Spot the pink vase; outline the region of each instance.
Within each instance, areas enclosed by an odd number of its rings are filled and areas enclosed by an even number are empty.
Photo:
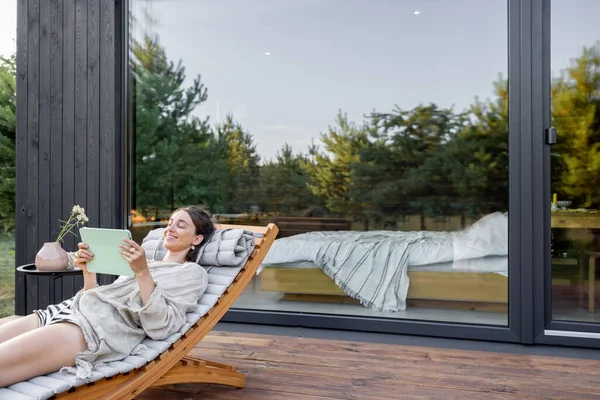
[[[66,270],[68,267],[68,255],[59,242],[46,242],[36,255],[35,260],[36,268],[40,271],[57,271]]]

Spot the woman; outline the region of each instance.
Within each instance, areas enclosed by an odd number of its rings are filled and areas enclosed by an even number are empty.
[[[162,261],[148,263],[143,248],[133,240],[125,239],[126,244],[121,245],[120,253],[127,261],[135,276],[129,277],[122,276],[110,285],[98,286],[95,273],[87,271],[86,263],[94,258],[92,250],[85,243],[79,243],[74,264],[83,271],[84,287],[73,298],[0,326],[0,388],[61,369],[82,379],[89,378],[95,366],[101,363],[120,360],[132,353],[143,357],[146,347],[140,343],[147,337],[157,340],[164,339],[178,331],[186,321],[186,313],[195,309],[198,301],[205,291],[208,283],[206,270],[194,262],[201,245],[210,238],[215,229],[207,213],[194,206],[180,209],[173,213],[163,233],[164,243],[167,253]]]

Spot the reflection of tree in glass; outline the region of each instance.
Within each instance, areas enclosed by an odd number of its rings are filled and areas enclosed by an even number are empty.
[[[236,212],[234,213],[246,212],[251,206],[256,204],[257,191],[258,187],[259,165],[260,158],[257,154],[252,135],[244,130],[241,124],[235,122],[232,115],[227,115],[224,123],[218,124],[215,128],[222,156],[226,163],[227,180],[224,187],[225,205],[226,212]]]
[[[470,217],[497,210],[506,210],[508,199],[508,100],[506,82],[502,80],[496,84],[496,101],[476,102],[467,113],[456,113],[451,109],[440,109],[434,104],[418,106],[408,112],[397,108],[390,113],[372,112],[364,126],[359,129],[342,117],[338,117],[338,129],[332,129],[321,137],[329,154],[319,154],[310,168],[311,188],[315,194],[325,197],[329,209],[363,220],[364,228],[368,228],[368,222],[393,222],[401,215],[419,214],[424,228],[424,217],[459,215]]]
[[[298,215],[303,214],[313,208],[321,208],[325,205],[307,188],[308,181],[307,166],[311,162],[308,156],[300,154],[294,154],[291,146],[287,142],[277,154],[276,158],[265,163],[260,170],[260,193],[259,197],[261,209],[283,215]]]
[[[447,205],[443,198],[448,191],[447,177],[439,167],[428,161],[444,150],[445,146],[455,137],[463,119],[460,115],[456,115],[449,109],[440,109],[434,104],[426,106],[420,105],[409,111],[404,111],[397,108],[391,113],[371,113],[372,131],[373,144],[361,154],[361,163],[355,167],[357,179],[361,179],[367,188],[371,186],[372,190],[360,190],[366,201],[372,191],[376,200],[374,204],[377,211],[373,216],[376,220],[385,220],[398,215],[412,214],[431,215],[448,215],[444,212]],[[443,210],[435,210],[439,206]]]
[[[581,56],[573,61],[570,67],[554,80],[552,92],[552,108],[553,124],[557,129],[559,142],[551,151],[560,157],[553,157],[553,190],[558,192],[559,196],[573,201],[572,207],[586,207],[600,208],[600,41],[595,46],[584,48]]]
[[[448,178],[455,190],[455,196],[452,200],[455,205],[454,210],[461,215],[469,217],[475,217],[495,211],[507,211],[508,207],[508,90],[507,81],[501,78],[494,85],[494,100],[484,102],[477,100],[470,108],[468,116],[469,121],[446,149],[447,153],[441,157],[445,161],[443,170],[450,174]]]
[[[146,37],[143,43],[134,43],[136,85],[136,206],[148,210],[171,209],[183,204],[206,204],[213,212],[246,213],[257,204],[263,212],[301,216],[306,210],[324,208],[331,214],[345,216],[362,223],[365,230],[373,223],[394,223],[403,215],[420,215],[422,228],[427,217],[460,215],[464,218],[474,218],[493,211],[506,211],[508,207],[508,98],[507,81],[501,78],[496,82],[493,100],[476,101],[464,112],[438,108],[437,104],[419,105],[410,110],[395,109],[388,113],[373,111],[361,126],[351,122],[343,112],[339,112],[334,125],[321,135],[323,152],[316,146],[307,154],[296,154],[286,143],[274,159],[261,165],[252,134],[228,115],[224,123],[211,127],[207,121],[192,116],[192,111],[207,99],[207,92],[198,77],[190,88],[183,88],[184,67],[169,62],[157,41]],[[600,157],[597,152],[600,135],[600,60],[597,46],[589,49],[553,84],[553,117],[559,132],[560,144],[554,149],[563,156],[555,166],[554,182],[561,184],[558,191],[585,206],[600,206]]]
[[[201,120],[192,115],[193,110],[207,99],[207,90],[197,76],[190,88],[183,88],[185,69],[180,63],[176,65],[168,61],[164,50],[155,39],[146,36],[143,42],[134,42],[132,46],[135,78],[135,200],[136,208],[146,214],[153,211],[156,218],[161,210],[170,210],[185,204],[203,204],[212,209],[219,209],[223,203],[223,175],[226,171],[226,165],[216,150],[219,147],[213,136],[207,119]]]
[[[314,151],[314,163],[305,164],[309,175],[308,186],[314,195],[324,199],[327,206],[333,213],[337,213],[351,217],[357,220],[362,220],[368,227],[368,219],[364,215],[369,203],[362,203],[355,195],[355,184],[351,175],[353,166],[359,162],[359,151],[368,144],[367,135],[363,130],[348,120],[346,115],[339,113],[336,120],[336,125],[329,127],[328,133],[320,134],[326,152]]]

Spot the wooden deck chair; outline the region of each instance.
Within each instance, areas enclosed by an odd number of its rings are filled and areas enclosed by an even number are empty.
[[[194,348],[218,322],[241,294],[256,272],[278,233],[278,228],[272,223],[265,227],[230,225],[217,225],[219,229],[231,228],[253,231],[255,239],[255,248],[244,265],[238,268],[232,267],[213,268],[209,270],[209,288],[199,301],[199,305],[194,313],[188,313],[188,323],[178,333],[163,341],[144,340],[144,344],[155,351],[151,361],[140,357],[130,356],[122,361],[114,362],[98,369],[88,381],[76,380],[73,376],[57,373],[38,377],[0,389],[0,399],[20,400],[43,399],[61,399],[76,400],[104,399],[119,400],[132,399],[148,388],[181,383],[196,383],[225,385],[243,389],[245,382],[245,375],[237,371],[234,367],[187,356],[188,352]]]

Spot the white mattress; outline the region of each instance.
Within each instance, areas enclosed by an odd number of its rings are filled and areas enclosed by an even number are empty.
[[[453,261],[454,262],[445,262],[414,266],[407,267],[409,271],[451,272],[462,272],[495,273],[508,276],[508,256],[493,256],[487,257]],[[257,273],[261,272],[263,268],[320,268],[311,261],[299,261],[293,262],[267,264],[263,264]]]
[[[309,232],[275,240],[264,261],[265,264],[274,264],[315,260],[316,255],[327,251],[323,242],[332,241],[354,243],[359,247],[362,245],[368,247],[375,241],[390,241],[402,244],[409,240],[413,240],[421,234],[430,237],[431,240],[418,240],[410,246],[406,259],[408,266],[425,265],[450,262],[455,265],[458,260],[471,260],[492,257],[506,257],[508,253],[508,217],[505,213],[495,212],[480,219],[464,230],[456,232],[435,232],[365,231]],[[507,265],[503,270],[507,273]],[[467,269],[474,269],[471,265]],[[473,263],[469,261],[467,265]],[[497,265],[494,270],[498,269]]]

